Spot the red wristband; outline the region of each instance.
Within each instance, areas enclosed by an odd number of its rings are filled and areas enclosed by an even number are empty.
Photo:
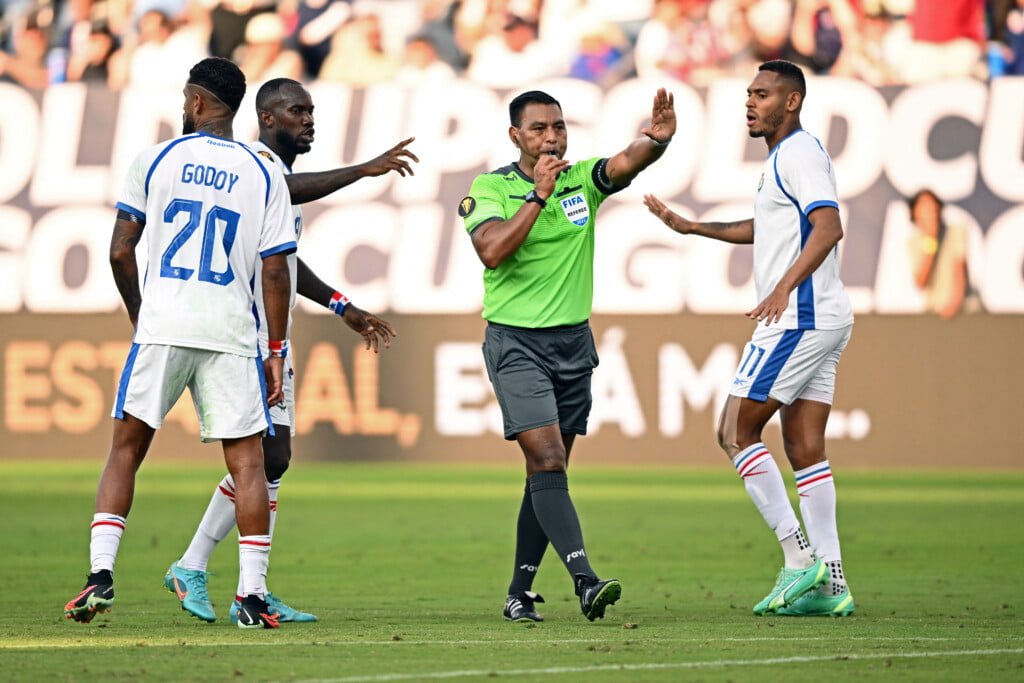
[[[276,341],[272,340],[268,342],[269,354],[270,357],[275,357],[286,358],[289,350],[289,344],[288,340],[282,340]]]

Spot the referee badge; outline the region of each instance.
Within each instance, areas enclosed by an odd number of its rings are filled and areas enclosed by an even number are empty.
[[[562,209],[566,217],[575,225],[582,227],[586,225],[590,217],[590,210],[584,194],[578,193],[559,200]]]
[[[476,209],[476,202],[474,198],[470,196],[467,196],[460,201],[458,211],[458,215],[464,218],[470,215]]]

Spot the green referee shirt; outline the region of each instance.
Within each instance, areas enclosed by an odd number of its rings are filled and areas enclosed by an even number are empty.
[[[605,171],[606,158],[595,158],[576,163],[558,175],[554,192],[548,199],[525,240],[514,253],[496,268],[484,270],[484,318],[489,321],[518,327],[537,328],[576,324],[589,319],[592,306],[595,214],[599,206],[610,194],[621,189],[612,184]],[[525,195],[534,188],[534,181],[522,173],[514,163],[491,172],[479,175],[472,184],[469,195],[462,200],[458,211],[469,234],[489,221],[510,219],[523,204]]]

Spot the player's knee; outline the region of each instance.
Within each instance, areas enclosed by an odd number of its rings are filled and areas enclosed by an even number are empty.
[[[739,452],[740,448],[737,442],[737,433],[734,425],[719,424],[716,434],[718,444],[725,454],[731,458]]]
[[[552,448],[537,451],[529,455],[533,471],[566,472],[566,455],[563,449]]]

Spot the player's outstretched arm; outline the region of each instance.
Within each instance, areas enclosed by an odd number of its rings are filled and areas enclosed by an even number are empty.
[[[644,197],[644,205],[666,225],[673,230],[684,235],[694,234],[732,243],[743,244],[753,244],[753,219],[731,222],[699,223],[687,220],[667,207],[663,202],[654,195],[649,194]]]
[[[800,255],[769,295],[752,310],[747,313],[747,317],[770,324],[779,320],[787,307],[791,292],[817,269],[843,236],[841,221],[838,209],[830,206],[823,206],[812,211],[808,217],[812,229]]]
[[[109,258],[115,282],[127,310],[132,326],[136,328],[141,302],[141,296],[135,250],[143,232],[144,225],[139,218],[122,210],[118,210],[111,241]]]
[[[640,130],[643,136],[633,142],[623,150],[608,160],[606,171],[609,178],[616,187],[626,187],[642,171],[662,156],[675,133],[677,124],[674,108],[674,96],[661,87],[655,94],[652,109],[651,125]]]
[[[414,174],[409,160],[419,163],[418,157],[406,147],[416,139],[411,137],[400,142],[384,153],[366,162],[353,166],[318,172],[298,173],[285,176],[293,204],[302,204],[319,199],[363,178],[380,176],[392,171],[399,173],[403,177]]]
[[[308,266],[302,259],[298,259],[297,272],[297,293],[331,310],[342,318],[351,329],[363,336],[366,347],[378,354],[382,343],[384,348],[390,348],[391,338],[397,336],[397,332],[389,322],[357,307],[341,294],[323,282]]]
[[[485,268],[493,269],[498,267],[520,247],[527,237],[542,209],[541,205],[533,201],[525,201],[516,212],[506,220],[490,220],[476,227],[471,234],[472,244]],[[570,162],[553,156],[543,155],[537,161],[534,168],[534,192],[541,201],[546,202],[554,192],[557,175],[569,167]]]

